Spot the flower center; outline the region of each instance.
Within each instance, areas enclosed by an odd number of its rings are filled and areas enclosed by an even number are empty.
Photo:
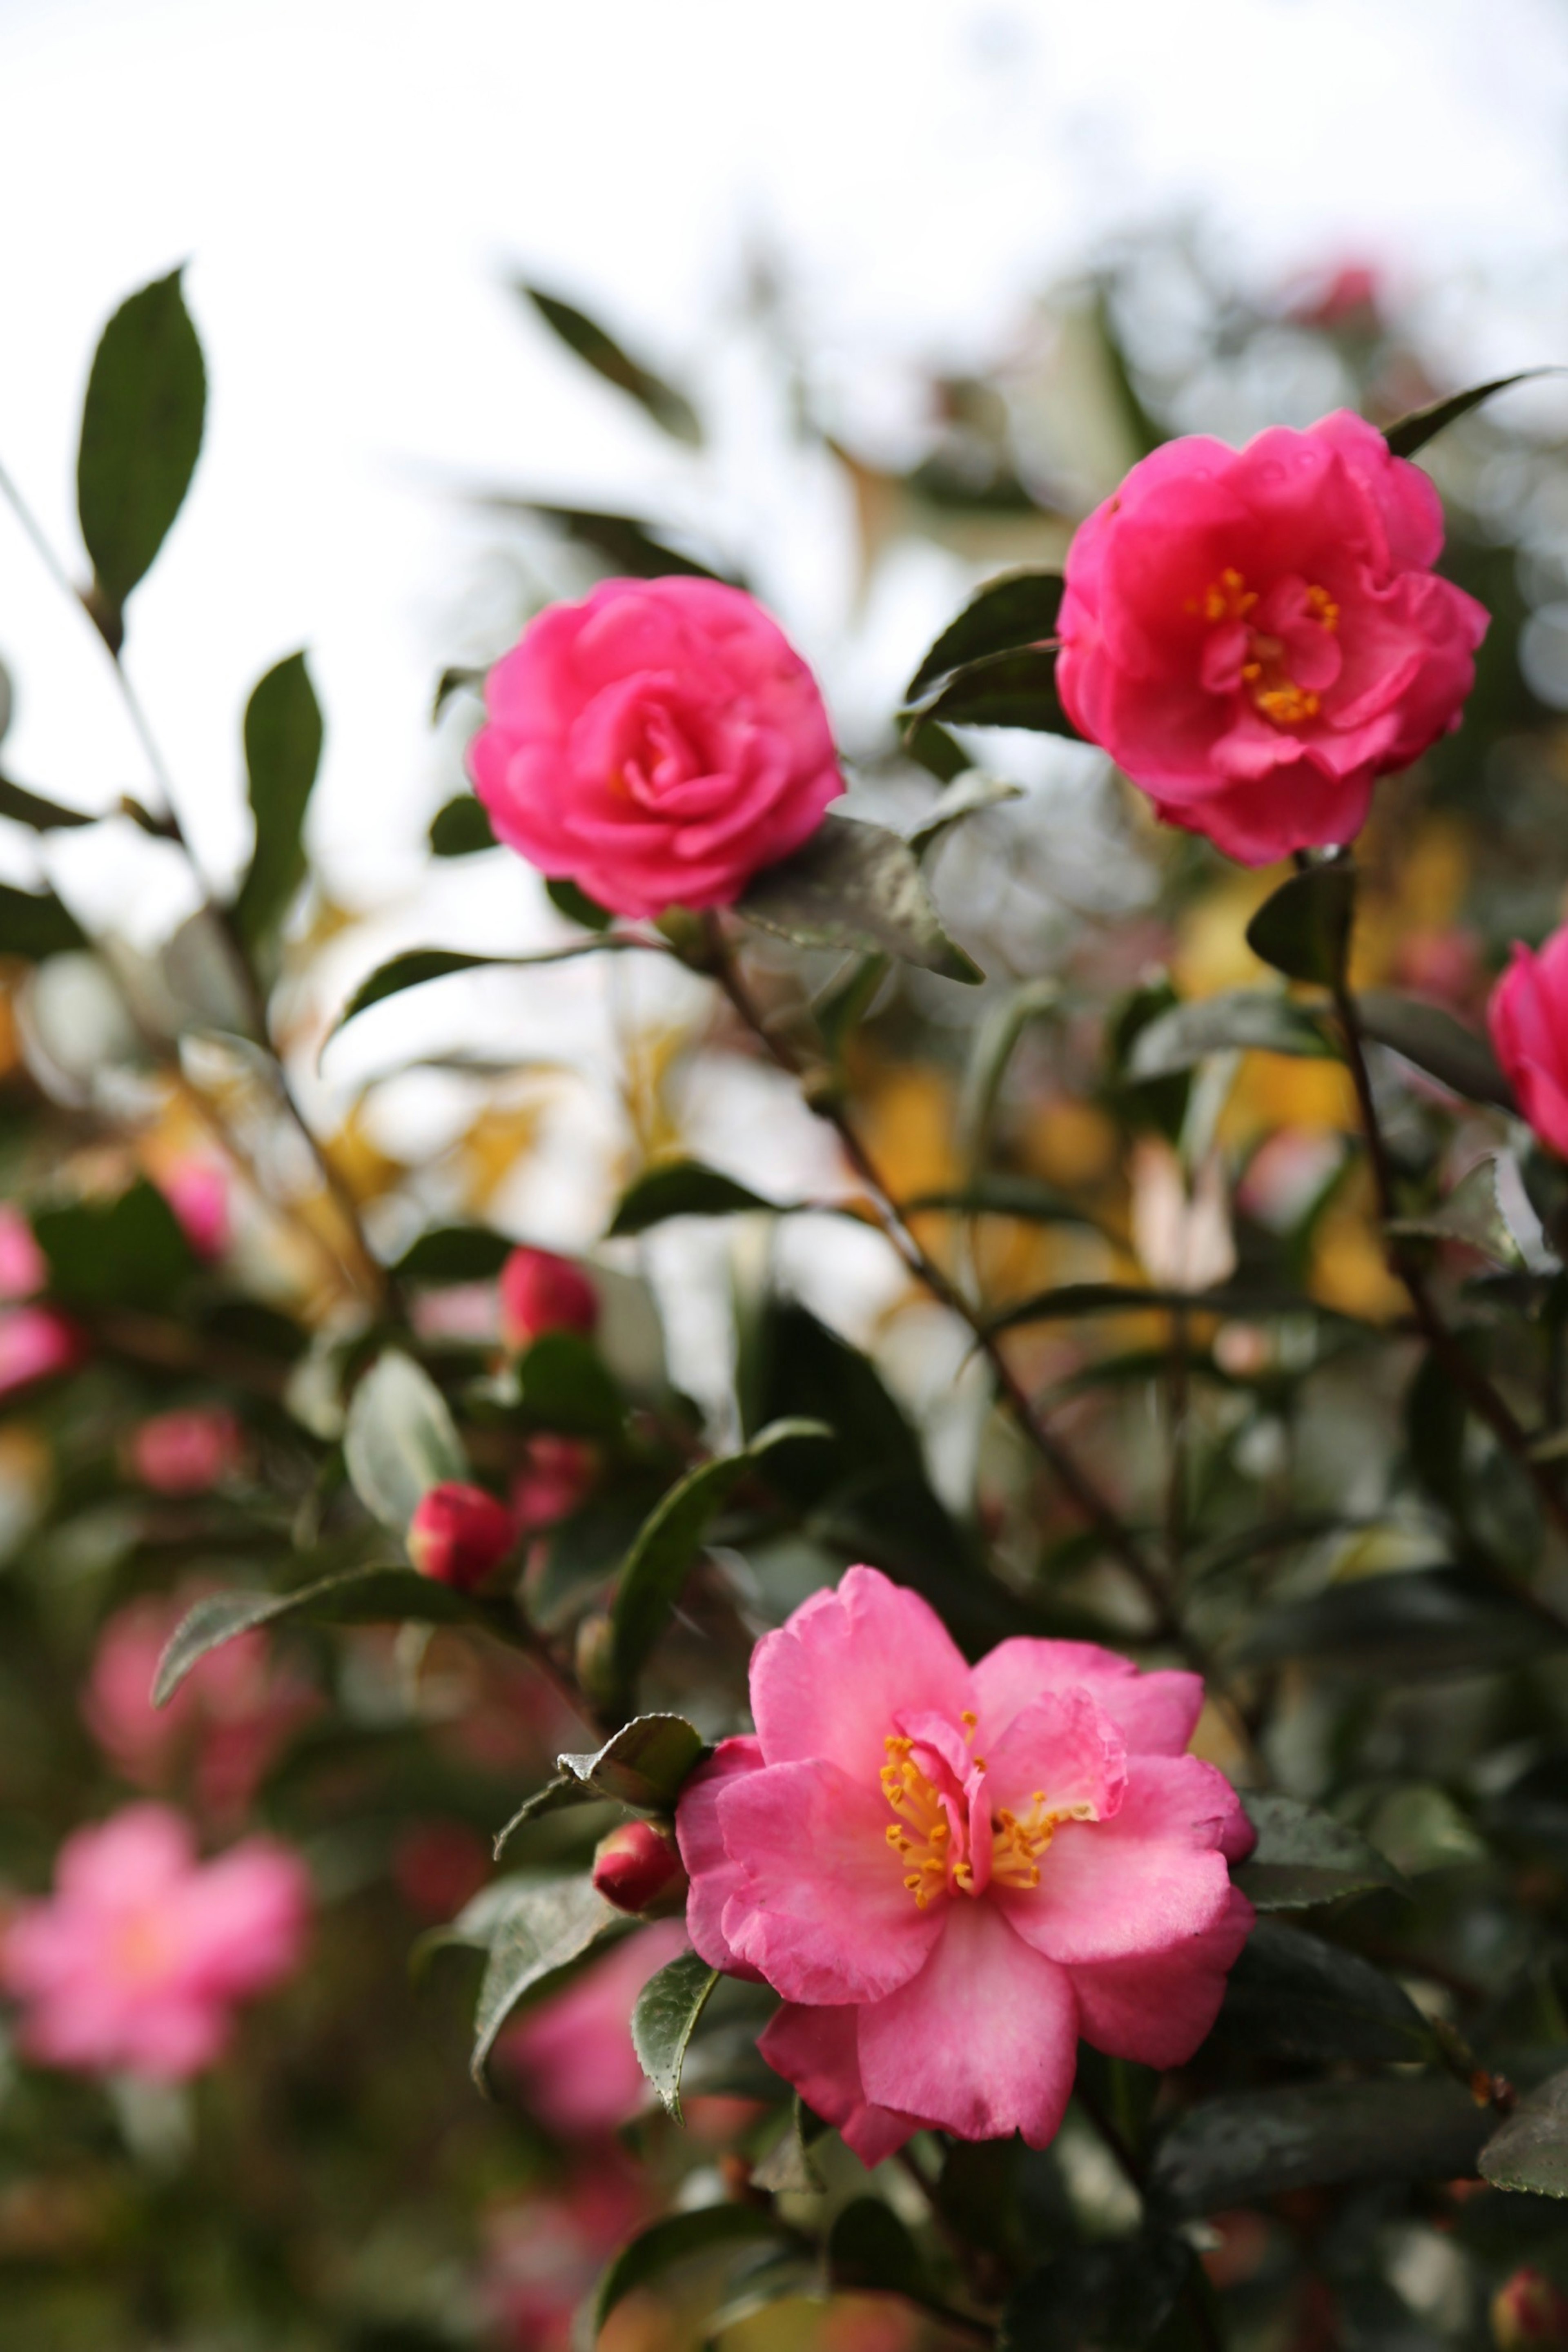
[[[148,1908],[126,1916],[112,1931],[112,1953],[121,1979],[126,1986],[139,1988],[154,1982],[165,1972],[170,1956],[169,1938],[163,1922]]]
[[[1261,627],[1251,617],[1260,600],[1237,568],[1226,566],[1200,598],[1186,599],[1186,610],[1218,629],[1237,633],[1245,645],[1239,666],[1239,684],[1261,716],[1276,726],[1297,726],[1317,716],[1321,707],[1319,691],[1300,682],[1291,668],[1292,656],[1310,651],[1302,640],[1315,629],[1331,636],[1337,630],[1341,608],[1330,592],[1317,583],[1305,586],[1291,632],[1297,642]]]
[[[879,1774],[883,1793],[894,1815],[884,1834],[904,1868],[903,1884],[922,1911],[936,1895],[954,1892],[979,1896],[992,1883],[1013,1890],[1030,1891],[1040,1883],[1039,1861],[1062,1822],[1097,1819],[1096,1807],[1086,1801],[1050,1805],[1043,1790],[1032,1790],[1025,1815],[1005,1807],[992,1813],[985,1790],[986,1759],[974,1756],[961,1780],[955,1764],[922,1739],[890,1734],[884,1743],[889,1760]],[[973,1743],[976,1718],[965,1711],[963,1746]],[[956,1735],[949,1735],[959,1758]]]

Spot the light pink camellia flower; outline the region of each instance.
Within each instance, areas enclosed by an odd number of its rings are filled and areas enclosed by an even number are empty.
[[[545,1333],[561,1328],[590,1336],[597,1327],[600,1312],[599,1294],[590,1279],[573,1261],[542,1249],[522,1245],[512,1250],[503,1265],[499,1280],[501,1335],[507,1349],[519,1353]]]
[[[1444,541],[1440,499],[1428,477],[1392,454],[1374,427],[1341,410],[1303,432],[1274,427],[1238,451],[1205,436],[1179,437],[1145,457],[1077,532],[1067,557],[1058,678],[1062,703],[1079,731],[1109,752],[1169,822],[1205,835],[1227,855],[1251,866],[1270,863],[1300,847],[1350,842],[1364,823],[1375,778],[1405,767],[1458,722],[1489,616],[1477,602],[1432,572]]]
[[[686,1785],[678,1806],[678,1836],[691,1880],[687,1932],[709,1964],[771,1984],[785,2000],[759,2042],[764,2057],[868,2164],[879,2161],[923,2126],[973,2139],[1021,2135],[1037,2147],[1056,2134],[1073,2084],[1078,2041],[1160,2068],[1184,2062],[1208,2032],[1254,1914],[1229,1879],[1228,1860],[1249,1852],[1254,1835],[1232,1788],[1215,1768],[1184,1752],[1203,1701],[1201,1679],[1183,1671],[1138,1672],[1126,1659],[1087,1643],[1006,1640],[971,1669],[928,1604],[873,1570],[858,1566],[757,1645],[750,1676],[756,1736],[725,1740]]]
[[[142,1422],[132,1436],[129,1448],[130,1466],[137,1480],[156,1492],[169,1496],[190,1496],[209,1491],[237,1469],[244,1449],[238,1423],[227,1408],[216,1406],[176,1409]]]
[[[27,1219],[14,1204],[0,1202],[0,1300],[11,1301],[28,1297],[44,1287],[47,1277],[47,1263]]]
[[[292,1972],[302,1956],[310,1916],[310,1885],[303,1862],[272,1840],[253,1839],[203,1864],[187,1823],[166,1807],[148,1804],[129,1808],[100,1826],[80,1829],[61,1847],[53,1896],[22,1906],[7,1926],[0,1948],[0,1986],[24,2006],[19,2046],[39,2063],[94,2074],[124,2073],[157,2081],[181,2081],[213,2065],[229,2042],[236,2006],[270,1989]]]
[[[663,1921],[642,1927],[588,1966],[562,1991],[546,1997],[504,2032],[497,2046],[496,2062],[517,2080],[530,2108],[548,2128],[565,2137],[594,2137],[612,2133],[640,2109],[647,2089],[630,2036],[630,2019],[637,1996],[650,1978],[687,1948],[687,1931],[679,1921]]]
[[[86,1357],[86,1344],[77,1327],[57,1310],[42,1306],[20,1305],[0,1312],[0,1397],[75,1368]]]
[[[1562,1157],[1568,1158],[1568,926],[1552,934],[1538,953],[1517,942],[1510,966],[1496,983],[1488,1006],[1488,1023],[1496,1055],[1517,1095],[1522,1114],[1538,1138]]]
[[[821,696],[809,670],[763,609],[742,590],[700,578],[604,581],[582,603],[557,604],[540,614],[487,677],[488,720],[469,748],[470,774],[498,836],[551,877],[573,879],[599,904],[628,917],[658,917],[674,903],[696,908],[733,903],[752,874],[799,846],[844,788]]]
[[[87,1729],[122,1778],[139,1789],[163,1792],[189,1771],[198,1808],[213,1821],[234,1822],[243,1815],[271,1765],[321,1705],[319,1695],[300,1676],[277,1664],[264,1633],[243,1634],[206,1654],[163,1708],[153,1708],[151,1694],[158,1662],[169,1639],[202,1591],[198,1585],[172,1595],[150,1596],[131,1602],[110,1615],[101,1629],[79,1703]]]

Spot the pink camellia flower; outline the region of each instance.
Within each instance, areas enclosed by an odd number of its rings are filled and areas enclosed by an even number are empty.
[[[1349,842],[1364,823],[1375,778],[1405,766],[1458,722],[1489,616],[1478,603],[1432,572],[1444,540],[1440,500],[1430,478],[1393,455],[1374,427],[1342,410],[1303,432],[1274,427],[1238,451],[1205,436],[1180,437],[1145,457],[1077,532],[1067,559],[1058,677],[1062,701],[1079,731],[1108,751],[1169,822],[1204,835],[1241,863],[1265,865],[1301,847]]]
[[[596,1328],[600,1312],[599,1294],[587,1276],[570,1260],[546,1251],[524,1245],[512,1250],[502,1266],[499,1282],[502,1340],[510,1350],[520,1353],[546,1332],[562,1329],[590,1335]]]
[[[1568,928],[1553,932],[1538,953],[1517,942],[1510,966],[1496,983],[1488,1006],[1488,1023],[1495,1053],[1517,1096],[1522,1114],[1538,1138],[1562,1157],[1568,1158]]]
[[[53,1896],[21,1906],[7,1926],[0,1948],[0,1985],[25,2008],[19,2042],[26,2055],[43,2064],[89,2073],[126,2073],[159,2082],[183,2080],[212,2065],[228,2044],[236,2005],[269,1990],[293,1971],[302,1955],[310,1916],[309,1876],[299,1857],[271,1840],[253,1839],[203,1864],[187,1823],[165,1807],[143,1803],[72,1835],[59,1852]]]
[[[146,1420],[133,1432],[129,1449],[130,1466],[136,1479],[154,1491],[168,1496],[190,1496],[209,1491],[236,1471],[243,1455],[243,1444],[238,1423],[226,1407],[179,1408]]]
[[[158,1183],[195,1255],[206,1260],[220,1257],[228,1247],[231,1227],[228,1171],[220,1161],[193,1155],[179,1161],[160,1177]]]
[[[470,773],[498,836],[550,877],[573,879],[599,904],[626,916],[657,918],[673,904],[700,908],[733,903],[752,874],[799,846],[843,789],[826,713],[813,676],[764,610],[742,590],[704,579],[606,580],[579,604],[558,604],[540,614],[487,677],[488,720],[470,746]]]
[[[29,1297],[44,1287],[47,1277],[47,1263],[26,1217],[12,1204],[0,1202],[0,1300],[11,1301]]]
[[[1011,2136],[1042,2147],[1055,2135],[1073,2084],[1078,2041],[1157,2067],[1184,2063],[1207,2033],[1254,1914],[1227,1873],[1254,1840],[1234,1790],[1215,1768],[1184,1752],[1202,1704],[1202,1681],[1187,1672],[1144,1672],[1094,1644],[1020,1638],[1005,1641],[971,1669],[930,1607],[873,1570],[858,1566],[758,1643],[750,1676],[756,1736],[726,1740],[684,1788],[678,1808],[679,1840],[692,1882],[687,1925],[692,1946],[713,1966],[770,1983],[785,2000],[759,2042],[765,2058],[868,2163],[879,2161],[924,2126],[972,2139]]]
[[[429,1489],[422,1497],[410,1522],[406,1540],[409,1557],[418,1572],[464,1592],[478,1588],[513,1548],[518,1538],[517,1525],[509,1508],[481,1488],[461,1481],[447,1481]]]
[[[529,1439],[522,1466],[515,1473],[509,1490],[511,1507],[521,1531],[529,1535],[552,1526],[576,1509],[587,1496],[596,1469],[594,1449],[581,1441],[541,1432]]]
[[[565,2137],[591,2137],[611,2134],[640,2109],[648,2092],[630,2036],[630,2019],[637,1996],[650,1978],[687,1948],[687,1931],[679,1921],[662,1921],[642,1927],[588,1966],[563,1990],[542,1999],[503,2033],[497,2047],[496,2061],[517,2080],[530,2108],[549,2129]]]
[[[268,1769],[299,1729],[320,1708],[320,1696],[305,1681],[276,1662],[265,1633],[254,1632],[220,1645],[203,1658],[163,1708],[153,1708],[151,1694],[157,1665],[168,1640],[203,1590],[197,1585],[176,1594],[139,1599],[114,1612],[102,1627],[82,1693],[80,1707],[89,1732],[123,1779],[141,1790],[165,1791],[188,1774],[200,1811],[213,1821],[232,1822],[243,1816]]]
[[[55,1309],[42,1306],[20,1305],[0,1312],[0,1398],[73,1369],[86,1358],[86,1344],[76,1326]]]

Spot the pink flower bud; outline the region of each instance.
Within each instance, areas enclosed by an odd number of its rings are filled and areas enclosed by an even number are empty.
[[[1490,2308],[1492,2333],[1500,2352],[1558,2352],[1558,2347],[1568,2347],[1568,2296],[1539,2269],[1527,2265],[1514,2272],[1495,2294]]]
[[[130,1465],[135,1478],[153,1491],[170,1496],[189,1496],[209,1491],[237,1469],[242,1452],[241,1433],[234,1415],[223,1407],[195,1407],[156,1415],[139,1425],[130,1443]]]
[[[508,1508],[480,1487],[456,1481],[441,1483],[426,1493],[413,1516],[406,1540],[409,1556],[418,1572],[464,1592],[479,1586],[512,1548],[517,1538],[517,1525]]]
[[[519,1353],[545,1332],[563,1328],[590,1335],[596,1327],[599,1312],[598,1294],[587,1277],[570,1261],[542,1250],[523,1246],[511,1252],[499,1276],[502,1338],[509,1349]]]
[[[627,1912],[672,1911],[683,1906],[688,1880],[674,1838],[646,1820],[628,1822],[605,1835],[596,1848],[592,1875],[595,1887],[612,1906]]]

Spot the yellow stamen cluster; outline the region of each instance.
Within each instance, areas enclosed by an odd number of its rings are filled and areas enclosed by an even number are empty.
[[[902,1881],[922,1911],[933,1895],[945,1888],[948,1877],[952,1831],[937,1790],[911,1759],[913,1743],[910,1738],[890,1735],[883,1742],[889,1759],[879,1774],[884,1794],[897,1818],[885,1831],[889,1844],[911,1865]]]
[[[1233,567],[1226,567],[1205,593],[1202,599],[1189,598],[1185,608],[1194,614],[1201,612],[1204,618],[1212,624],[1245,619],[1258,602],[1258,593],[1247,591],[1244,575]]]
[[[995,1815],[992,1875],[994,1883],[1027,1891],[1037,1887],[1041,1880],[1037,1858],[1048,1849],[1057,1829],[1063,1822],[1096,1819],[1094,1806],[1085,1802],[1048,1809],[1043,1790],[1031,1791],[1030,1812],[1022,1820],[1006,1808]]]
[[[1250,632],[1249,656],[1242,665],[1241,677],[1256,709],[1278,726],[1294,726],[1316,717],[1321,708],[1319,693],[1298,684],[1284,667],[1285,647],[1280,639]],[[1244,620],[1259,601],[1257,593],[1247,590],[1244,574],[1227,566],[1199,599],[1188,597],[1184,609],[1212,624]],[[1309,614],[1328,633],[1337,631],[1341,609],[1332,595],[1319,584],[1309,584],[1303,598]]]

